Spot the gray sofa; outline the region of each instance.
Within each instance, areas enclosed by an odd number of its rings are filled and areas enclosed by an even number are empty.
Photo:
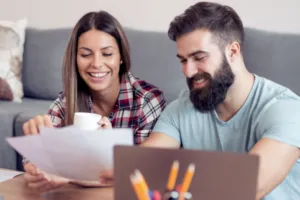
[[[4,101],[0,101],[0,168],[5,168],[23,170],[20,161],[20,157],[7,143],[4,138],[22,135],[22,126],[25,121],[38,114],[46,113],[51,103],[62,89],[61,74],[62,58],[72,29],[40,30],[29,28],[26,33],[26,39],[24,52],[23,75],[24,92],[25,96],[22,103],[15,103]],[[245,50],[244,54],[247,67],[252,72],[270,79],[288,87],[300,96],[300,35],[274,33],[246,28],[245,37]],[[166,33],[150,32],[146,32],[125,28],[131,46],[132,60],[132,71],[135,76],[148,81],[159,87],[164,92],[167,102],[174,100],[182,89],[186,87],[185,79],[182,74],[180,64],[176,57],[176,47],[174,43],[169,40]]]

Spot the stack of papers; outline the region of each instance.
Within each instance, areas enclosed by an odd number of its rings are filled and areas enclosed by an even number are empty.
[[[0,182],[3,182],[13,178],[17,176],[18,175],[22,174],[23,172],[9,170],[3,169],[0,168]]]
[[[23,156],[45,172],[61,176],[71,179],[87,181],[99,181],[99,176],[101,171],[113,168],[113,147],[116,145],[133,145],[133,134],[132,129],[106,129],[94,131],[83,131],[73,126],[61,128],[40,128],[40,135],[23,136],[11,138],[7,138],[8,143]]]

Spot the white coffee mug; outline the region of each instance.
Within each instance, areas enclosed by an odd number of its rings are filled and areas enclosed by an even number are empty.
[[[99,129],[100,125],[98,123],[102,117],[101,115],[93,113],[80,112],[76,112],[74,115],[74,123],[73,121],[74,126],[75,126],[82,130],[89,131],[93,131]]]

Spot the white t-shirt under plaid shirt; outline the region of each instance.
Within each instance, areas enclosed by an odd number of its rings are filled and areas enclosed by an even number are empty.
[[[128,73],[124,75],[121,81],[121,84],[119,96],[113,111],[108,117],[112,124],[112,128],[132,128],[134,132],[134,143],[139,144],[145,140],[148,137],[161,113],[164,109],[166,107],[166,103],[162,92],[158,88],[153,85],[141,80],[136,79],[129,71]],[[51,117],[52,122],[55,127],[59,127],[63,126],[63,122],[65,114],[65,98],[63,92],[61,92],[56,100],[51,105],[48,113]],[[90,99],[90,112],[93,112],[92,107],[92,102]]]

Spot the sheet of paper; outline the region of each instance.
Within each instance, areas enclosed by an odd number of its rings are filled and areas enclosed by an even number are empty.
[[[8,170],[4,170],[0,169],[0,182],[3,182],[13,178],[18,175],[23,173],[24,172],[14,171]]]
[[[71,179],[89,181],[98,181],[100,172],[104,170],[113,168],[113,147],[116,145],[133,145],[133,136],[132,129],[106,129],[95,131],[82,131],[73,127],[60,128],[62,129],[52,128],[48,128],[42,129],[43,134],[32,136],[24,136],[12,138],[7,138],[7,140],[12,147],[38,167],[49,173],[59,175]]]
[[[53,173],[56,174],[55,168],[54,167],[49,159],[49,157],[44,150],[44,148],[42,142],[42,137],[39,135],[32,135],[28,136],[22,136],[11,138],[7,138],[8,143],[17,151],[24,157],[28,159],[37,166],[42,169],[44,169]]]

